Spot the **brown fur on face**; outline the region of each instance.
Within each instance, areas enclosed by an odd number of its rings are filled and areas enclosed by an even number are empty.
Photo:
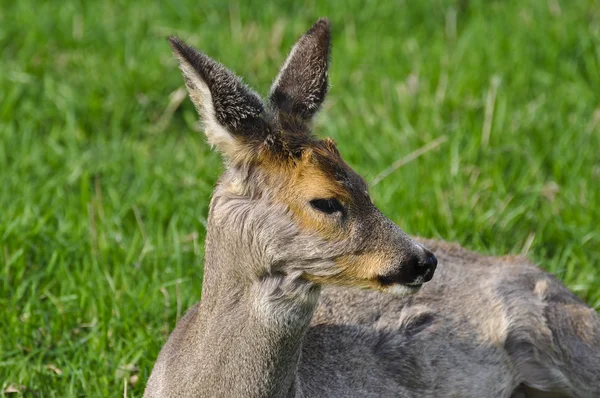
[[[349,237],[350,230],[349,225],[353,218],[350,209],[360,200],[368,200],[366,183],[343,161],[332,139],[318,140],[306,136],[299,157],[294,157],[294,151],[286,154],[264,151],[258,167],[267,174],[272,186],[279,187],[274,191],[273,200],[285,204],[290,210],[294,219],[304,231],[317,233],[321,238],[328,240],[342,240]],[[329,216],[319,213],[310,206],[310,201],[316,199],[332,199],[336,199],[343,205],[346,210],[343,215]],[[281,161],[284,155],[286,160]]]
[[[374,214],[368,210],[375,209],[369,197],[366,182],[344,162],[332,139],[318,140],[305,135],[301,153],[296,158],[297,152],[291,151],[284,154],[270,150],[264,151],[257,166],[267,177],[270,186],[275,188],[271,190],[272,200],[286,205],[296,225],[308,234],[313,233],[328,243],[348,241],[348,251],[332,260],[337,270],[332,275],[324,276],[305,274],[306,278],[316,283],[352,286],[381,290],[385,288],[377,278],[394,263],[393,258],[386,246],[377,244],[378,237],[364,231],[357,232],[361,225],[369,224]],[[316,210],[309,204],[312,199],[337,199],[345,208],[341,214],[326,215]],[[356,245],[360,241],[367,241],[367,251],[363,245]]]
[[[379,252],[364,252],[340,257],[336,261],[336,265],[341,268],[344,279],[348,280],[362,287],[367,288],[381,289],[382,285],[377,278],[386,267],[386,265],[389,261],[386,257],[385,253]]]

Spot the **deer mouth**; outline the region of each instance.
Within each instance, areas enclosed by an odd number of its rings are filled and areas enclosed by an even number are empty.
[[[397,273],[378,276],[377,280],[383,287],[387,287],[395,285],[401,285],[407,287],[419,289],[424,283],[429,281],[433,275],[433,272],[430,272],[424,275],[419,275],[413,278],[411,277],[408,281],[407,278],[406,273],[402,272]]]
[[[387,293],[390,293],[397,296],[407,296],[418,292],[424,284],[432,279],[434,273],[434,269],[430,269],[423,273],[415,276],[412,272],[403,272],[403,270],[378,276],[376,280],[380,290]]]

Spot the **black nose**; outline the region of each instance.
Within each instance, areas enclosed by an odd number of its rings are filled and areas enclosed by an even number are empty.
[[[381,284],[385,286],[395,283],[412,285],[419,284],[430,281],[433,277],[438,261],[434,254],[424,247],[422,252],[416,253],[406,261],[390,272],[380,276],[378,278]]]
[[[428,250],[426,250],[426,256],[425,260],[421,263],[419,263],[418,271],[417,269],[417,274],[420,274],[423,278],[425,283],[431,280],[433,276],[438,263],[436,256]]]

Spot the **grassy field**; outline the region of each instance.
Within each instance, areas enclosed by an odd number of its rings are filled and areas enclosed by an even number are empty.
[[[16,390],[27,396],[140,396],[156,356],[179,317],[200,297],[208,197],[221,169],[218,156],[210,152],[198,130],[192,103],[178,99],[183,82],[164,37],[174,33],[231,67],[264,95],[293,41],[320,16],[328,16],[333,24],[334,48],[329,99],[314,128],[318,134],[335,138],[348,162],[371,181],[396,161],[405,163],[372,187],[372,196],[381,210],[411,234],[460,242],[467,247],[492,254],[524,253],[555,274],[590,305],[600,308],[600,2],[583,0],[471,1],[391,1],[379,4],[350,0],[343,7],[313,2],[260,3],[187,0],[149,3],[105,0],[49,2],[3,0],[0,9],[0,394]],[[411,161],[411,153],[433,143],[434,148]]]

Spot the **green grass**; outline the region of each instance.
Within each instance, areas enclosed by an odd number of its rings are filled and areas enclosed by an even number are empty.
[[[164,37],[174,32],[233,69],[264,95],[294,40],[320,16],[329,16],[335,28],[330,96],[314,127],[318,134],[335,138],[349,163],[370,180],[397,160],[443,136],[447,141],[399,169],[371,189],[376,205],[409,233],[459,242],[467,247],[493,254],[526,253],[598,310],[600,305],[600,3],[586,0],[472,1],[391,1],[377,5],[351,0],[343,7],[312,2],[289,1],[275,5],[188,0],[147,4],[122,1],[3,1],[0,10],[0,248],[0,394],[11,385],[32,396],[119,396],[126,386],[129,396],[140,396],[156,356],[180,315],[200,297],[203,244],[209,195],[222,166],[195,128],[196,114],[187,99],[171,114],[167,111],[171,95],[183,82]]]

